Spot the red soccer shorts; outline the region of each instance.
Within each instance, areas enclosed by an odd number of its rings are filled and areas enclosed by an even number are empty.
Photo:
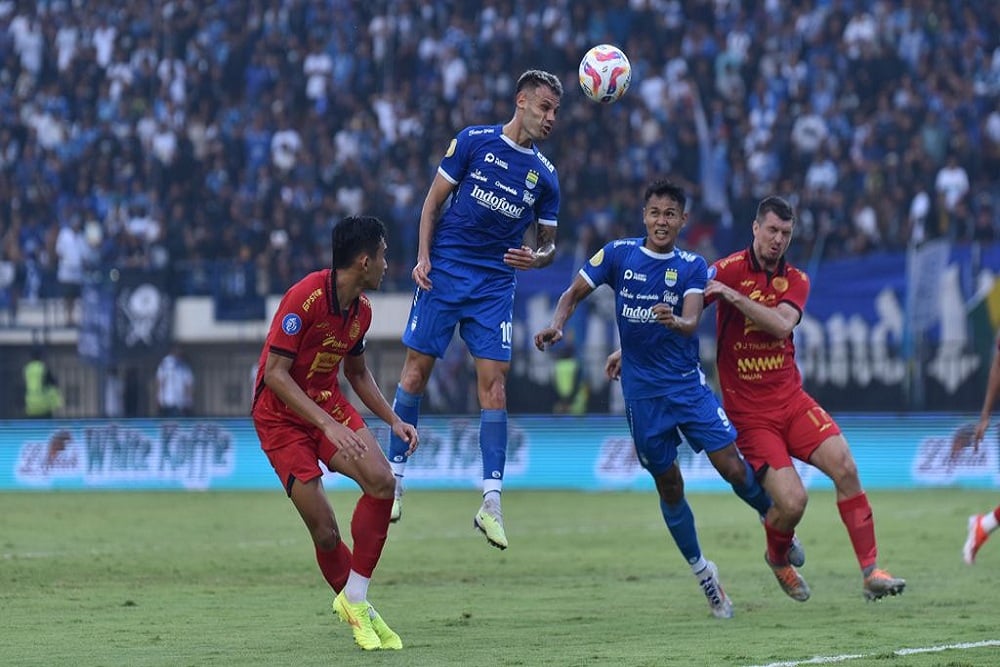
[[[807,462],[816,448],[826,440],[841,433],[839,427],[829,414],[811,397],[803,389],[775,407],[752,413],[735,413],[727,409],[727,413],[738,431],[737,447],[756,472],[767,466],[774,469],[792,466],[792,457]]]
[[[327,465],[338,450],[337,446],[324,436],[321,430],[296,420],[274,420],[262,419],[255,413],[254,424],[263,449],[286,491],[290,495],[293,481],[297,480],[304,483],[321,476],[323,472],[318,464],[319,460]],[[331,415],[340,423],[357,432],[367,426],[362,416],[341,396],[330,410]]]

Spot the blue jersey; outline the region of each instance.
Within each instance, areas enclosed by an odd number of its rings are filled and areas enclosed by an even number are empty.
[[[504,273],[513,276],[515,270],[502,262],[507,249],[521,246],[528,226],[536,220],[542,225],[557,226],[560,200],[558,177],[554,166],[534,146],[526,148],[518,145],[502,134],[502,125],[466,127],[453,139],[438,169],[439,175],[457,186],[452,195],[451,204],[438,221],[434,233],[431,250],[432,272],[439,262],[453,271],[456,263]]]
[[[593,288],[607,283],[616,293],[616,317],[621,341],[622,355],[621,379],[624,398],[628,400],[661,397],[704,384],[704,376],[700,368],[699,344],[696,336],[685,336],[657,323],[651,311],[653,306],[659,303],[669,304],[677,315],[682,314],[684,298],[690,293],[703,293],[707,280],[707,263],[701,255],[676,249],[668,253],[656,253],[643,246],[644,238],[631,238],[610,242],[590,259],[579,273]]]

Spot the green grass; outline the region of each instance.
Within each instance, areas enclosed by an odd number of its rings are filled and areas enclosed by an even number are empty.
[[[277,490],[272,493],[0,493],[0,663],[7,665],[243,665],[642,665],[750,665],[846,654],[867,655],[841,664],[892,667],[1000,665],[1000,646],[899,656],[893,650],[999,639],[995,594],[1000,586],[1000,538],[984,547],[977,567],[966,567],[959,558],[967,514],[994,506],[995,492],[947,490],[872,493],[883,565],[909,582],[904,596],[868,604],[862,599],[860,575],[830,493],[813,493],[800,533],[809,554],[804,571],[814,597],[804,605],[784,597],[763,561],[764,535],[753,514],[731,495],[692,495],[704,553],[717,562],[737,613],[730,622],[712,619],[703,596],[664,528],[653,493],[597,494],[513,491],[505,493],[505,516],[512,547],[503,553],[489,547],[471,527],[477,492],[410,492],[406,498],[403,522],[393,527],[369,596],[407,644],[403,651],[363,654],[330,612],[332,595],[319,574],[308,537],[289,501]],[[346,529],[356,493],[330,494]]]

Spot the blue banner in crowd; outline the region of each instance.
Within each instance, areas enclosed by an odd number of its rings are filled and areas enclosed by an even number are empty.
[[[172,489],[176,490],[235,489],[280,489],[280,484],[261,449],[251,423],[247,419],[189,420],[77,421],[0,421],[0,490],[55,489]],[[998,454],[998,429],[993,429],[977,452],[970,446],[971,420],[955,415],[896,416],[898,415],[843,415],[837,419],[850,441],[866,489],[952,486],[1000,488],[1000,458]],[[639,466],[622,416],[546,417],[511,419],[505,488],[603,490],[653,490],[652,480]],[[428,417],[420,421],[421,447],[407,466],[407,489],[479,488],[481,477],[477,419]],[[688,491],[729,492],[705,456],[696,454],[682,446],[680,460]],[[809,489],[833,488],[828,479],[812,467],[798,467]],[[356,488],[351,480],[328,473],[324,482],[330,488]],[[374,427],[381,442],[387,441],[387,429],[380,424]]]

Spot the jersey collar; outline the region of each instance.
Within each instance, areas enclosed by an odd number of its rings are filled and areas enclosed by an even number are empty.
[[[336,288],[336,269],[331,269],[328,274],[327,282],[328,304],[330,313],[339,316],[344,316],[344,309],[341,308],[337,297]],[[357,315],[360,305],[360,297],[358,297],[348,306],[346,317]]]
[[[754,271],[767,273],[769,277],[772,276],[785,275],[787,272],[787,263],[784,256],[780,258],[776,271],[772,272],[768,272],[760,263],[753,251],[753,246],[751,245],[745,250]]]

